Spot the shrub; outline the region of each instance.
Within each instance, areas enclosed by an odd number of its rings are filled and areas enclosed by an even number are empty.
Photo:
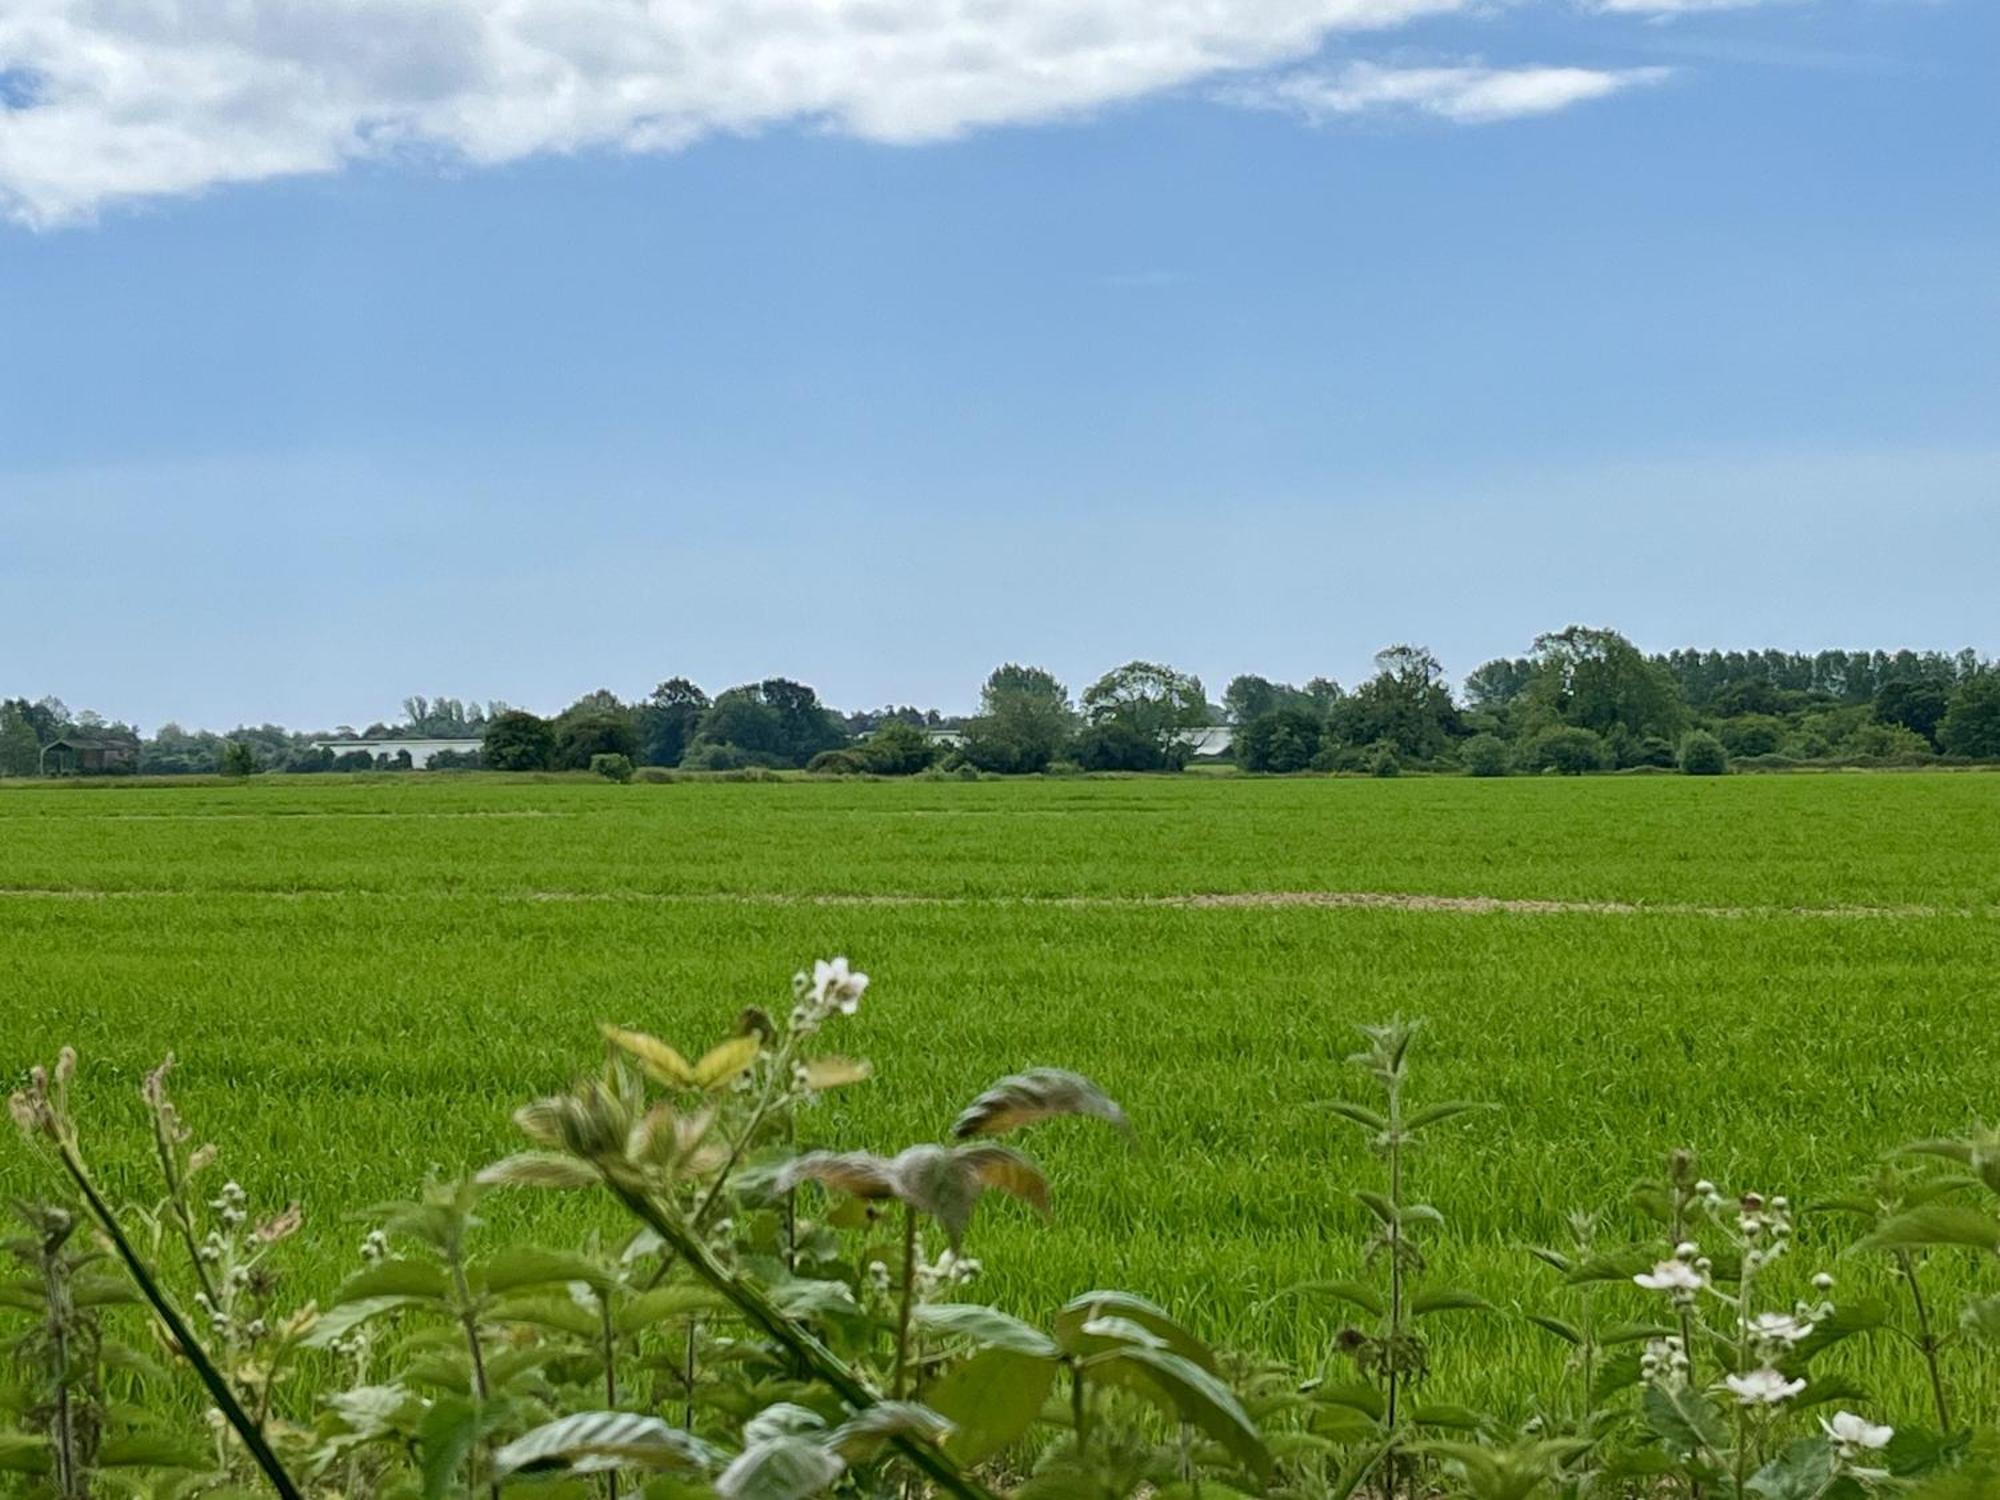
[[[1001,1079],[960,1111],[945,1140],[884,1155],[794,1145],[820,1094],[865,1083],[871,1070],[819,1041],[862,1004],[869,980],[837,958],[798,976],[775,1015],[755,1008],[706,1049],[609,1026],[578,1084],[517,1110],[523,1150],[377,1211],[356,1271],[317,1306],[283,1303],[288,1242],[310,1231],[297,1207],[259,1214],[237,1182],[200,1180],[217,1151],[179,1115],[165,1063],[144,1080],[159,1178],[140,1204],[114,1202],[85,1154],[75,1053],[27,1071],[9,1109],[61,1198],[21,1204],[2,1316],[17,1319],[0,1458],[30,1496],[241,1494],[258,1484],[289,1500],[592,1494],[757,1500],[920,1495],[981,1500],[1027,1473],[1024,1497],[1247,1495],[1487,1500],[1711,1494],[1718,1500],[1975,1500],[1996,1493],[1996,1429],[1977,1354],[1995,1302],[1943,1303],[1931,1251],[2000,1241],[1987,1138],[1925,1140],[1896,1163],[1861,1164],[1866,1190],[1829,1201],[1814,1253],[1874,1257],[1892,1294],[1849,1296],[1798,1247],[1786,1197],[1719,1188],[1681,1148],[1630,1194],[1645,1211],[1628,1241],[1595,1212],[1573,1212],[1561,1244],[1527,1250],[1500,1306],[1440,1280],[1428,1253],[1448,1222],[1427,1200],[1464,1173],[1422,1174],[1481,1106],[1413,1097],[1416,1023],[1361,1027],[1369,1100],[1334,1100],[1326,1116],[1358,1128],[1374,1167],[1352,1195],[1368,1228],[1355,1278],[1281,1286],[1274,1299],[1336,1305],[1335,1335],[1305,1371],[1218,1353],[1182,1318],[1123,1290],[1087,1291],[1041,1324],[972,1301],[965,1243],[990,1192],[1049,1213],[1048,1178],[1002,1135],[1060,1117],[1134,1134],[1120,1106],[1087,1077],[1043,1068]],[[1438,1398],[1464,1345],[1432,1333],[1441,1319],[1513,1318],[1521,1340],[1546,1334],[1564,1360],[1521,1357],[1512,1397],[1530,1428]],[[1920,1376],[1892,1431],[1855,1379],[1907,1373]],[[491,1196],[564,1189],[578,1210],[489,1211]],[[569,1247],[496,1243],[496,1224],[568,1227]]]
[[[1635,768],[1674,769],[1677,764],[1677,755],[1674,745],[1666,739],[1659,736],[1646,736],[1639,741],[1628,765]]]
[[[735,745],[728,743],[709,742],[696,744],[682,761],[680,769],[713,772],[739,771],[750,767],[754,763],[751,754]]]
[[[1369,775],[1380,778],[1399,777],[1402,767],[1401,758],[1395,745],[1387,740],[1376,743],[1368,753],[1366,767]]]
[[[1785,728],[1784,721],[1771,715],[1748,714],[1723,720],[1719,735],[1725,749],[1732,758],[1759,756],[1777,753],[1783,744]]]
[[[603,755],[618,755],[629,760],[638,753],[638,737],[631,715],[624,712],[589,711],[566,715],[555,724],[556,737],[553,763],[556,769],[577,770],[593,768],[597,757]]]
[[[341,753],[333,761],[331,769],[337,772],[355,772],[370,771],[376,768],[375,756],[369,751],[357,749]]]
[[[1511,757],[1507,745],[1498,736],[1488,733],[1473,735],[1460,748],[1460,762],[1465,774],[1474,777],[1499,777],[1507,775],[1511,767]]]
[[[482,763],[479,751],[442,750],[432,753],[426,764],[426,770],[452,771],[481,769]]]
[[[1158,740],[1144,733],[1123,719],[1113,718],[1087,726],[1078,736],[1075,746],[1075,759],[1086,771],[1155,771],[1167,768],[1166,757]]]
[[[555,729],[546,719],[522,710],[505,710],[489,720],[483,737],[482,758],[488,768],[503,771],[532,771],[550,769],[555,753]]]
[[[619,783],[627,783],[633,779],[634,769],[631,759],[626,755],[618,753],[599,753],[592,756],[589,763],[589,769],[600,777]]]
[[[853,750],[863,769],[883,776],[909,776],[926,769],[939,759],[940,749],[924,729],[902,720],[892,719],[882,724]]]
[[[831,750],[819,752],[810,759],[805,768],[808,773],[819,775],[857,775],[866,773],[871,769],[861,754],[854,750]]]
[[[1574,726],[1546,730],[1529,741],[1522,751],[1523,765],[1530,770],[1568,775],[1578,775],[1610,768],[1612,758],[1603,739],[1591,731]]]
[[[221,775],[236,778],[248,777],[256,771],[257,767],[255,752],[250,744],[241,740],[229,740],[224,744],[221,754],[219,768]]]
[[[1718,775],[1726,773],[1729,768],[1728,754],[1722,742],[1714,735],[1704,730],[1691,730],[1684,736],[1680,747],[1678,764],[1682,773],[1690,775]]]

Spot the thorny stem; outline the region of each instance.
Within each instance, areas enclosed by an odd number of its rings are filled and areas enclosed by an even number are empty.
[[[1897,1252],[1898,1269],[1909,1290],[1919,1334],[1919,1346],[1926,1364],[1941,1434],[1949,1434],[1951,1430],[1949,1410],[1938,1357],[1940,1342],[1932,1326],[1927,1306],[1920,1288],[1914,1259],[1908,1250]]]
[[[95,1187],[69,1140],[57,1141],[57,1158],[81,1193],[97,1225],[102,1229],[148,1304],[164,1324],[174,1344],[194,1368],[228,1425],[235,1430],[281,1500],[303,1500],[301,1493],[259,1429],[169,1301]]]
[[[878,1404],[881,1398],[844,1362],[807,1329],[776,1306],[760,1288],[729,1270],[687,1224],[669,1213],[643,1189],[624,1178],[613,1161],[596,1163],[607,1186],[626,1208],[662,1238],[702,1280],[734,1304],[752,1322],[851,1407],[860,1410]],[[899,1434],[890,1442],[942,1491],[961,1500],[994,1500],[993,1494],[971,1478],[933,1445]]]
[[[458,1304],[459,1317],[464,1331],[473,1375],[474,1389],[479,1404],[482,1408],[490,1401],[490,1390],[479,1336],[477,1311],[465,1272],[463,1255],[458,1245],[454,1242],[447,1256]],[[489,1487],[493,1500],[499,1500],[499,1485],[496,1479]]]
[[[700,1320],[698,1316],[691,1316],[688,1322],[685,1341],[683,1377],[685,1400],[683,1428],[692,1431],[695,1415],[695,1399],[697,1368],[697,1346]]]
[[[58,1492],[66,1500],[75,1500],[85,1494],[76,1448],[70,1397],[68,1337],[66,1333],[73,1310],[60,1250],[72,1231],[63,1229],[42,1235],[40,1247],[48,1313],[48,1327],[55,1375],[54,1454]]]
[[[915,1283],[915,1272],[918,1244],[916,1211],[913,1205],[905,1204],[899,1312],[892,1391],[896,1400],[902,1400],[907,1392],[907,1373]]]
[[[606,1410],[616,1410],[619,1398],[616,1359],[616,1336],[611,1297],[608,1289],[599,1291],[598,1298],[604,1369]],[[605,1481],[607,1500],[618,1500],[618,1483],[615,1469],[606,1470]]]

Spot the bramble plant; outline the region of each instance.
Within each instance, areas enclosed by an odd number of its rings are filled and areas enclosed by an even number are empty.
[[[1365,1280],[1305,1282],[1286,1295],[1331,1300],[1357,1315],[1310,1378],[1217,1351],[1172,1312],[1127,1291],[1089,1290],[1040,1325],[967,1298],[981,1271],[966,1244],[988,1194],[1046,1218],[1055,1195],[1038,1165],[1002,1137],[1062,1119],[1094,1120],[1132,1139],[1125,1111],[1087,1077],[1051,1068],[1008,1076],[971,1101],[944,1134],[888,1154],[807,1148],[820,1095],[869,1080],[869,1064],[822,1048],[819,1039],[861,1005],[869,979],[837,958],[796,976],[788,1012],[744,1011],[729,1036],[694,1054],[628,1025],[605,1025],[603,1061],[570,1089],[518,1110],[525,1150],[370,1213],[355,1268],[324,1306],[285,1306],[283,1260],[307,1227],[296,1203],[260,1217],[189,1127],[168,1092],[171,1058],[143,1082],[162,1194],[155,1203],[114,1207],[86,1161],[73,1108],[74,1054],[31,1072],[11,1114],[56,1170],[62,1200],[22,1205],[0,1308],[17,1316],[0,1469],[36,1500],[115,1494],[181,1500],[267,1489],[288,1500],[497,1500],[503,1493],[598,1500],[805,1500],[809,1495],[1095,1497],[1418,1497],[1846,1500],[1929,1487],[1938,1500],[1995,1492],[1991,1419],[1952,1398],[1947,1353],[2000,1331],[2000,1298],[1982,1298],[1945,1323],[1919,1280],[1927,1254],[2000,1251],[2000,1216],[1957,1195],[2000,1188],[2000,1138],[1985,1132],[1910,1148],[1929,1167],[1885,1167],[1862,1192],[1819,1206],[1860,1219],[1862,1256],[1883,1255],[1906,1306],[1835,1297],[1832,1273],[1789,1274],[1794,1216],[1786,1198],[1720,1191],[1682,1150],[1636,1196],[1655,1237],[1608,1248],[1603,1216],[1572,1214],[1566,1247],[1531,1252],[1558,1279],[1557,1304],[1535,1293],[1527,1319],[1569,1351],[1561,1387],[1522,1395],[1507,1419],[1430,1399],[1435,1314],[1505,1312],[1431,1274],[1444,1215],[1411,1192],[1413,1157],[1474,1103],[1410,1104],[1414,1022],[1366,1027],[1362,1065],[1380,1098],[1328,1106],[1363,1131],[1382,1177],[1354,1194],[1369,1220]],[[609,1236],[600,1212],[566,1249],[494,1242],[481,1216],[490,1194],[517,1189],[563,1190],[618,1205],[629,1228]],[[1878,1333],[1916,1352],[1927,1376],[1936,1429],[1893,1428],[1825,1351]]]

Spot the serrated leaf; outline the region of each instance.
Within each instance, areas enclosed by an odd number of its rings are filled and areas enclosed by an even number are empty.
[[[809,1437],[783,1436],[748,1447],[719,1476],[714,1487],[723,1500],[801,1500],[834,1484],[846,1467],[839,1455]]]
[[[420,1300],[443,1302],[450,1296],[450,1285],[442,1268],[430,1260],[398,1258],[382,1260],[347,1277],[331,1299],[333,1308],[353,1302],[394,1296]]]
[[[341,1304],[322,1313],[311,1329],[301,1341],[302,1347],[323,1349],[374,1318],[400,1308],[431,1305],[428,1299],[404,1295],[365,1298]]]
[[[1212,1375],[1218,1373],[1218,1365],[1210,1347],[1160,1307],[1143,1298],[1122,1291],[1100,1290],[1073,1299],[1057,1313],[1053,1326],[1056,1342],[1071,1354],[1083,1354],[1101,1347],[1082,1334],[1085,1323],[1108,1316],[1127,1319],[1161,1339],[1168,1349]]]
[[[713,1313],[730,1305],[721,1295],[704,1286],[686,1285],[671,1285],[656,1288],[633,1297],[617,1309],[614,1321],[620,1333],[631,1334],[669,1320]]]
[[[805,1085],[811,1090],[822,1091],[865,1081],[873,1075],[872,1064],[865,1060],[852,1059],[836,1055],[828,1055],[809,1060],[803,1065]]]
[[[1584,1341],[1583,1334],[1575,1326],[1554,1317],[1530,1313],[1526,1315],[1529,1321],[1572,1346],[1580,1346]]]
[[[122,1277],[88,1274],[77,1277],[71,1284],[70,1293],[72,1304],[78,1307],[90,1307],[139,1303],[141,1298],[129,1281]]]
[[[432,1402],[419,1427],[420,1470],[424,1500],[438,1500],[453,1488],[457,1474],[479,1438],[480,1410],[473,1401],[457,1396],[443,1396]]]
[[[1324,1109],[1369,1131],[1380,1133],[1387,1132],[1390,1126],[1387,1118],[1373,1110],[1353,1102],[1336,1100],[1319,1102],[1316,1107]]]
[[[695,1070],[678,1050],[661,1040],[645,1033],[604,1025],[599,1028],[606,1039],[639,1062],[646,1073],[664,1086],[687,1088],[696,1086]]]
[[[947,1335],[966,1338],[985,1347],[1005,1349],[1034,1357],[1053,1360],[1060,1355],[1060,1348],[1050,1336],[1019,1319],[989,1307],[973,1304],[930,1304],[917,1306],[913,1311],[914,1321],[922,1326]]]
[[[1715,1404],[1699,1391],[1687,1386],[1672,1389],[1659,1385],[1647,1386],[1641,1405],[1648,1428],[1672,1450],[1683,1457],[1728,1451],[1730,1445],[1728,1433],[1721,1415]]]
[[[1819,1500],[1826,1492],[1834,1477],[1835,1457],[1832,1445],[1823,1438],[1809,1437],[1794,1441],[1776,1458],[1767,1463],[1748,1479],[1747,1489],[1769,1500]]]
[[[761,1038],[754,1033],[728,1039],[703,1055],[693,1066],[693,1080],[696,1086],[707,1091],[715,1091],[727,1086],[754,1063],[761,1050]]]
[[[981,1144],[962,1148],[955,1154],[985,1189],[1005,1193],[1020,1200],[1045,1219],[1051,1216],[1047,1181],[1038,1167],[1024,1156],[1008,1147],[995,1144]]]
[[[704,1471],[713,1464],[713,1451],[699,1439],[654,1417],[618,1411],[576,1413],[533,1429],[495,1451],[493,1462],[499,1475],[566,1471],[579,1474],[627,1468]]]
[[[1479,1413],[1460,1404],[1438,1402],[1413,1404],[1408,1413],[1408,1420],[1416,1425],[1444,1428],[1450,1430],[1477,1430],[1484,1420]]]
[[[951,1133],[958,1138],[999,1134],[1061,1116],[1085,1116],[1103,1120],[1129,1137],[1134,1133],[1129,1120],[1115,1101],[1090,1079],[1069,1071],[1044,1068],[1004,1078],[973,1101],[954,1122]]]
[[[1991,1253],[2000,1250],[2000,1218],[1965,1205],[1933,1202],[1891,1217],[1856,1244],[1858,1249],[1889,1251],[1918,1249],[1942,1245],[1966,1246]]]
[[[1413,1317],[1422,1317],[1445,1311],[1490,1311],[1493,1307],[1487,1300],[1467,1291],[1446,1289],[1421,1290],[1410,1299],[1409,1310]]]
[[[829,1423],[817,1410],[792,1401],[778,1401],[764,1407],[753,1415],[744,1425],[742,1438],[745,1448],[787,1436],[816,1436],[825,1432]]]
[[[1313,1400],[1320,1404],[1353,1410],[1379,1422],[1386,1414],[1386,1404],[1381,1390],[1374,1385],[1356,1382],[1320,1386],[1313,1394]]]
[[[1405,1132],[1412,1133],[1469,1112],[1491,1109],[1492,1105],[1474,1101],[1449,1101],[1430,1106],[1418,1111],[1405,1120],[1402,1127]]]
[[[1651,1270],[1657,1258],[1651,1252],[1634,1248],[1592,1255],[1573,1267],[1563,1278],[1565,1285],[1577,1286],[1605,1282],[1630,1282],[1634,1276]]]
[[[1271,1470],[1271,1458],[1260,1433],[1233,1393],[1218,1377],[1170,1350],[1130,1347],[1089,1366],[1091,1379],[1119,1384],[1145,1395],[1210,1437],[1253,1473],[1265,1478]]]
[[[601,1313],[579,1303],[565,1292],[545,1292],[538,1294],[504,1298],[487,1307],[483,1316],[497,1323],[522,1325],[551,1329],[594,1341],[602,1336]]]
[[[527,1246],[512,1246],[468,1266],[468,1279],[474,1290],[490,1295],[498,1295],[523,1288],[583,1282],[598,1288],[608,1285],[609,1277],[603,1268],[591,1259],[574,1252],[550,1250]]]
[[[478,1173],[475,1180],[483,1185],[563,1189],[588,1188],[601,1181],[598,1172],[585,1162],[560,1153],[531,1151],[516,1154],[491,1164]]]

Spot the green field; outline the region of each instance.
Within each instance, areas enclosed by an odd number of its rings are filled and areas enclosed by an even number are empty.
[[[595,1056],[594,1022],[614,1019],[700,1046],[749,1003],[788,1004],[788,975],[814,957],[845,952],[876,981],[839,1046],[874,1059],[882,1080],[819,1105],[814,1144],[891,1148],[938,1135],[970,1094],[1012,1068],[1038,1062],[1086,1071],[1127,1104],[1145,1139],[1138,1155],[1077,1124],[1029,1140],[1056,1183],[1055,1225],[989,1204],[972,1235],[996,1301],[1034,1315],[1089,1285],[1125,1285],[1176,1306],[1214,1336],[1310,1361],[1326,1339],[1325,1314],[1258,1304],[1289,1281],[1353,1273],[1362,1225],[1346,1194],[1374,1171],[1353,1133],[1313,1102],[1357,1090],[1351,1025],[1402,1011],[1431,1021],[1414,1095],[1494,1100],[1418,1165],[1418,1189],[1452,1218],[1438,1273],[1518,1304],[1522,1244],[1555,1239],[1571,1206],[1603,1207],[1626,1229],[1625,1190],[1673,1144],[1694,1144],[1717,1181],[1810,1199],[1844,1185],[1889,1146],[2000,1112],[2000,777],[1935,774],[1561,780],[1147,780],[634,785],[476,778],[268,778],[231,786],[0,789],[0,1066],[13,1076],[69,1041],[81,1050],[93,1156],[122,1192],[146,1193],[139,1076],[173,1048],[183,1108],[259,1203],[303,1199],[311,1226],[294,1270],[302,1297],[333,1285],[366,1227],[342,1216],[512,1149],[508,1111]],[[1439,1387],[1478,1397],[1501,1355],[1556,1367],[1545,1337],[1510,1315],[1462,1323],[1440,1353]],[[556,1242],[580,1228],[569,1199],[501,1205],[492,1217]],[[0,1144],[0,1192],[35,1191],[26,1152]]]

